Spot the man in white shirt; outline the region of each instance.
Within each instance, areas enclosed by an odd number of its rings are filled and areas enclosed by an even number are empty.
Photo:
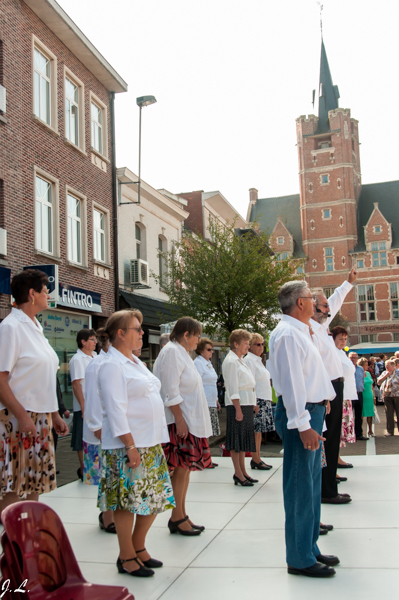
[[[97,341],[95,331],[91,329],[83,329],[78,332],[77,337],[77,341],[78,349],[75,355],[70,360],[69,367],[73,393],[73,427],[71,441],[71,446],[74,451],[77,451],[80,464],[80,466],[77,472],[79,478],[83,481],[83,422],[84,404],[85,382],[85,372],[88,365],[94,356],[96,356],[95,349]]]
[[[325,450],[327,466],[322,469],[322,503],[339,504],[345,504],[351,502],[351,497],[347,494],[339,494],[337,483],[337,470],[340,442],[342,423],[343,399],[343,367],[333,339],[328,332],[328,327],[340,309],[346,296],[352,289],[357,277],[357,273],[354,267],[349,273],[348,280],[343,282],[328,299],[322,294],[317,294],[315,298],[314,312],[310,324],[315,334],[314,341],[321,355],[322,359],[335,391],[336,395],[330,406],[330,410],[326,417]]]
[[[322,555],[317,545],[320,526],[321,488],[321,444],[326,402],[334,397],[334,391],[320,355],[313,341],[309,321],[313,313],[313,302],[311,293],[305,281],[292,281],[283,285],[278,294],[279,303],[283,313],[282,319],[269,338],[269,360],[267,364],[278,399],[275,417],[276,429],[284,444],[283,470],[283,489],[286,520],[285,525],[286,552],[288,573],[316,577],[328,577],[336,574],[332,566],[339,563],[338,557]]]

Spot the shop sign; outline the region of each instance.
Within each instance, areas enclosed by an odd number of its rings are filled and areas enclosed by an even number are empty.
[[[93,312],[102,313],[101,302],[101,294],[96,292],[80,288],[70,285],[59,283],[59,294],[58,305]]]
[[[0,267],[0,293],[2,294],[11,295],[11,285],[10,287],[11,279],[11,270],[10,268]]]
[[[41,264],[39,265],[24,266],[24,270],[29,269],[37,269],[43,271],[48,277],[49,282],[48,286],[50,298],[48,302],[49,308],[55,308],[58,302],[58,265],[51,264],[45,265]]]

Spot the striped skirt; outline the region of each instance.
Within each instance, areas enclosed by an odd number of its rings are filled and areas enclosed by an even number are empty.
[[[168,427],[170,440],[169,443],[163,444],[163,448],[170,473],[177,467],[188,469],[191,471],[203,470],[210,467],[212,463],[209,445],[207,438],[199,438],[189,433],[186,439],[176,436],[176,425],[171,423]]]

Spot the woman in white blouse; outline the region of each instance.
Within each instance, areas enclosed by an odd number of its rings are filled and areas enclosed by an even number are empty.
[[[120,549],[117,566],[119,572],[141,577],[154,575],[153,569],[163,566],[161,561],[151,558],[145,547],[146,536],[157,514],[174,507],[174,499],[166,461],[161,444],[169,440],[162,401],[160,394],[160,381],[131,353],[142,346],[142,313],[137,310],[122,310],[113,314],[107,322],[106,330],[112,345],[98,371],[98,390],[103,410],[102,433],[101,479],[98,494],[98,507],[103,511],[114,510],[114,518]],[[133,530],[134,514],[136,518]]]
[[[261,357],[264,351],[264,339],[261,334],[255,333],[251,335],[250,346],[250,350],[244,359],[245,363],[251,371],[255,379],[256,384],[255,389],[257,404],[259,408],[259,412],[255,415],[254,424],[256,452],[252,453],[251,469],[268,470],[273,467],[261,460],[260,453],[262,438],[262,434],[275,430],[272,408],[272,393],[270,381],[270,374],[264,365]]]
[[[331,331],[338,354],[342,364],[344,380],[344,391],[341,437],[340,446],[345,447],[347,443],[355,443],[356,439],[354,427],[354,421],[352,404],[352,400],[357,400],[357,395],[355,375],[355,367],[345,352],[344,349],[347,343],[348,331],[344,328],[340,326],[336,326]],[[347,464],[342,461],[341,464]]]
[[[221,432],[220,428],[218,412],[222,409],[218,400],[217,387],[217,374],[213,366],[211,361],[213,350],[213,343],[207,338],[201,338],[195,351],[197,355],[194,361],[194,364],[201,377],[208,406],[212,428],[212,436],[219,436]],[[218,465],[216,463],[212,463],[213,467]]]
[[[190,471],[201,470],[211,467],[211,456],[207,437],[212,436],[212,430],[208,407],[201,378],[189,353],[196,349],[201,333],[201,323],[189,317],[183,317],[177,321],[170,335],[170,340],[161,351],[154,365],[154,373],[161,381],[161,395],[164,403],[170,438],[169,443],[164,446],[165,453],[170,471],[173,472],[172,482],[176,505],[168,524],[170,532],[190,536],[198,535],[204,530],[203,526],[194,525],[187,514],[185,505],[190,475]]]
[[[226,392],[225,400],[227,417],[226,428],[226,450],[231,452],[235,472],[233,478],[235,485],[251,486],[258,481],[251,478],[248,474],[245,467],[245,452],[256,452],[254,429],[254,413],[258,414],[259,408],[256,403],[255,387],[256,383],[253,374],[242,358],[249,350],[251,334],[243,329],[237,329],[232,332],[229,339],[230,351],[227,355],[222,365],[222,370]]]
[[[17,305],[0,325],[0,487],[3,508],[22,499],[38,500],[39,494],[53,490],[56,486],[54,446],[51,430],[53,426],[57,434],[64,436],[68,433],[68,427],[59,415],[56,391],[56,381],[58,365],[58,357],[43,334],[43,329],[35,317],[38,313],[48,308],[48,279],[46,274],[38,270],[28,269],[14,276],[11,283],[11,291]]]

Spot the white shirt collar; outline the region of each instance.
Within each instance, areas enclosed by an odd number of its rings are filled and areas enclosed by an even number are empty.
[[[297,319],[286,314],[283,314],[281,320],[305,332],[309,332],[309,326],[306,324]]]
[[[206,364],[208,364],[211,362],[203,357],[204,356],[199,355],[198,354],[197,359],[202,359],[200,360]]]
[[[21,322],[26,322],[33,325],[34,326],[36,326],[38,330],[42,332],[42,326],[34,316],[34,321],[29,317],[25,314],[23,310],[13,307],[11,313]]]
[[[77,354],[84,356],[83,357],[89,358],[93,358],[93,355],[90,356],[85,353],[79,348],[78,347]]]
[[[316,321],[312,318],[310,319],[311,325],[313,330],[316,331],[322,327],[323,327],[323,325]]]
[[[112,356],[122,364],[127,363],[125,362],[130,362],[134,364],[139,364],[139,360],[132,354],[132,358],[131,359],[127,357],[115,348],[115,347],[111,346],[108,351],[108,355]]]

